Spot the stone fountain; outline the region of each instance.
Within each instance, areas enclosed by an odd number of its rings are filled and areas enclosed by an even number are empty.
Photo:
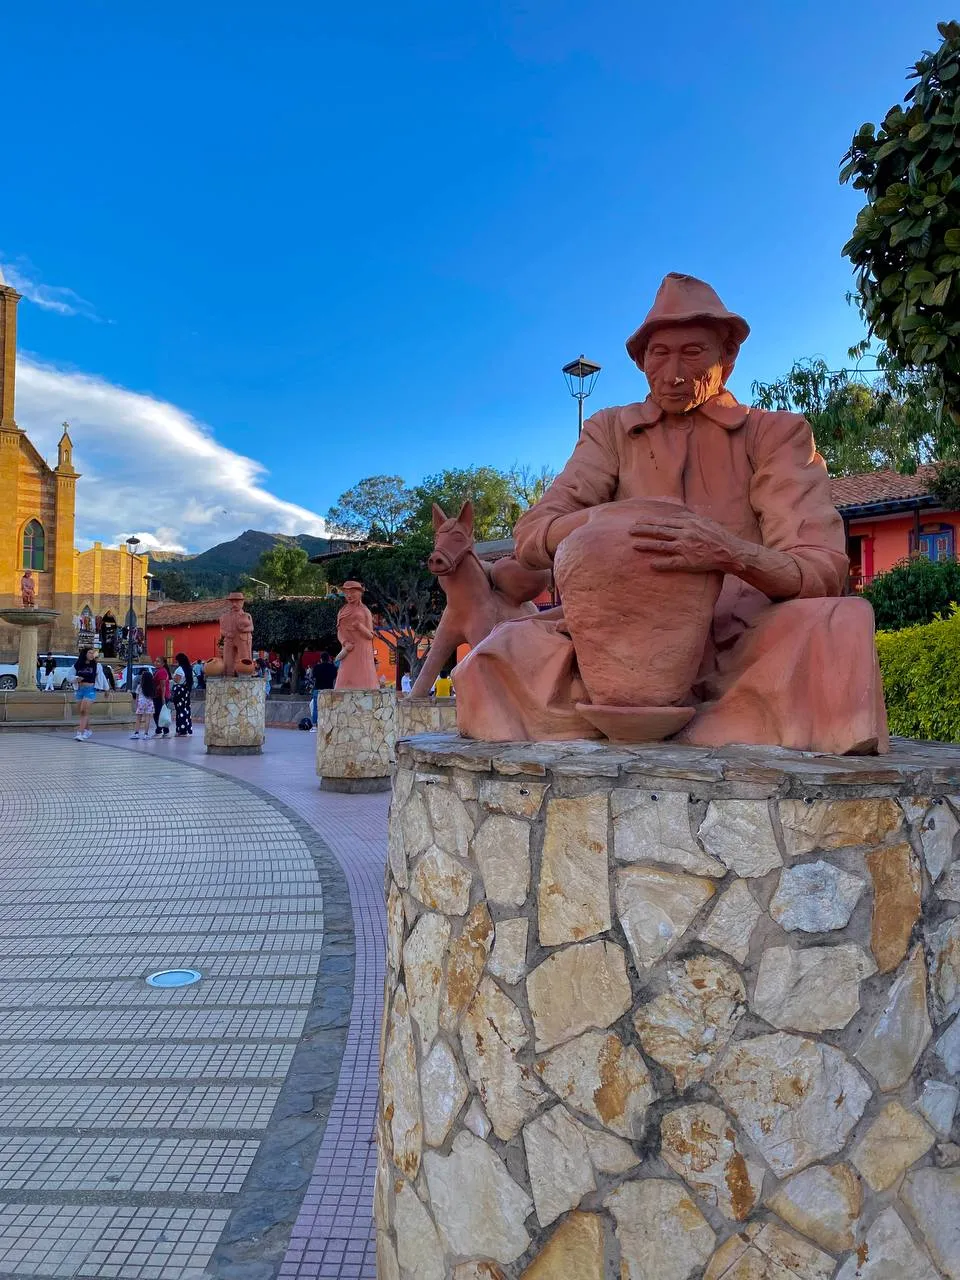
[[[19,628],[18,674],[17,691],[37,691],[37,683],[38,629],[53,623],[61,614],[56,610],[32,606],[26,606],[0,610],[0,619],[9,624]]]

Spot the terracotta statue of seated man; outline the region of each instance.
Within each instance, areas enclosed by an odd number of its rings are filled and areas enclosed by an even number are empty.
[[[554,566],[563,612],[501,623],[454,671],[460,732],[487,740],[549,740],[607,736],[636,740],[668,736],[699,745],[766,744],[826,752],[886,751],[888,740],[871,605],[861,598],[841,596],[849,574],[843,524],[831,501],[827,472],[805,420],[799,415],[745,407],[724,388],[750,326],[726,308],[709,285],[688,276],[672,274],[664,279],[648,317],[627,343],[628,353],[647,377],[651,394],[640,403],[603,410],[588,421],[569,462],[540,502],[523,515],[515,529],[516,558],[530,569]],[[632,717],[649,731],[617,732]]]

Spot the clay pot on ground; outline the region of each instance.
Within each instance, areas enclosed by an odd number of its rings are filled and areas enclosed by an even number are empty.
[[[579,669],[593,704],[613,708],[664,708],[680,706],[688,699],[702,659],[722,581],[721,573],[662,572],[651,569],[647,554],[636,551],[628,529],[641,518],[653,521],[683,505],[668,499],[631,499],[595,507],[588,522],[564,539],[556,553],[554,570],[563,605],[565,621],[575,647]]]

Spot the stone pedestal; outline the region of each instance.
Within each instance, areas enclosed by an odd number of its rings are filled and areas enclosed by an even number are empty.
[[[365,793],[388,790],[393,769],[396,732],[396,695],[394,690],[347,690],[323,690],[318,697],[317,754],[316,763],[321,789],[358,793]]]
[[[396,705],[397,713],[397,739],[423,734],[456,733],[456,698],[438,698],[434,697],[414,698],[407,696],[398,696]]]
[[[960,1132],[956,1123],[960,1043],[960,749],[900,742],[889,757],[856,759],[747,748],[614,747],[599,742],[512,746],[426,736],[399,744],[389,831],[387,970],[376,1205],[379,1280],[427,1275],[455,1280],[748,1280],[879,1280],[892,1274],[918,1280],[956,1280],[960,1273]]]
[[[266,680],[240,676],[236,677],[207,677],[205,693],[204,718],[204,736],[205,748],[208,754],[241,755],[261,753],[265,737]]]

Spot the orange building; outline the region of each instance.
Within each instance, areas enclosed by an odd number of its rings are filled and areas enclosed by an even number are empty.
[[[936,466],[921,466],[915,475],[903,475],[889,470],[831,479],[833,498],[846,526],[851,566],[851,585],[856,588],[868,584],[878,574],[893,568],[897,563],[913,554],[920,553],[935,561],[956,559],[960,512],[945,509],[930,488],[936,474]]]

